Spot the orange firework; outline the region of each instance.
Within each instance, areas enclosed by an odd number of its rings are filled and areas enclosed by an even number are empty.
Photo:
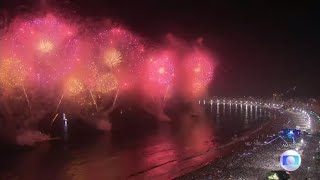
[[[100,76],[97,81],[96,87],[96,91],[101,93],[106,94],[111,92],[117,89],[118,87],[118,81],[116,77],[112,74],[111,73],[107,73]]]
[[[20,88],[22,89],[27,102],[30,113],[31,117],[32,115],[32,110],[28,95],[24,86],[24,82],[27,74],[26,68],[22,65],[21,61],[13,59],[6,59],[1,61],[0,62],[0,86],[6,90],[11,90],[16,88]]]
[[[21,61],[14,59],[5,59],[0,61],[0,84],[3,88],[7,89],[11,89],[21,87],[19,88],[23,87],[23,84],[27,74],[26,70],[22,64]]]
[[[41,40],[38,46],[38,50],[43,53],[48,53],[52,51],[54,47],[53,43],[50,41],[46,40],[42,40],[42,42]]]
[[[79,79],[71,77],[71,78],[68,79],[65,84],[65,94],[69,96],[69,97],[73,97],[77,96],[85,91],[85,87],[84,85]]]
[[[112,69],[113,68],[117,67],[121,62],[122,61],[122,57],[120,52],[114,48],[109,48],[105,51],[104,55],[104,59],[107,66]]]
[[[88,99],[85,93],[86,89],[86,88],[83,82],[79,79],[74,77],[70,77],[65,83],[64,89],[64,93],[61,98],[63,98],[64,94],[65,94],[68,99],[73,102],[81,106],[86,106],[91,104],[88,101]],[[61,102],[58,103],[57,110],[60,105]]]

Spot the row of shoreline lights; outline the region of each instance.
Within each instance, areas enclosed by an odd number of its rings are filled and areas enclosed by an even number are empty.
[[[245,104],[246,106],[249,105],[263,105],[267,107],[279,108],[283,107],[283,104],[272,104],[271,106],[271,103],[254,102],[250,101],[251,102],[245,101],[234,101],[230,100],[228,101],[224,100],[220,101],[221,100],[216,100],[215,102],[218,106],[220,103],[223,104],[242,104],[240,105]],[[307,121],[307,128],[310,129],[311,127],[311,121],[310,114],[305,110],[301,108],[293,107],[287,110],[299,111],[298,112],[303,114]],[[209,102],[210,105],[212,106],[214,102],[212,99]],[[298,147],[296,147],[295,150],[298,151],[302,147],[300,146]],[[302,138],[301,141],[301,145],[304,144],[304,140]],[[315,113],[315,114],[320,121],[320,116]],[[207,104],[206,103],[206,100],[203,100],[203,105]],[[201,104],[201,100],[199,100],[199,104]],[[320,142],[319,143],[320,145]]]
[[[250,101],[236,100],[215,100],[215,101],[211,99],[207,102],[212,106],[214,103],[218,105],[221,103],[222,104],[235,104],[248,105],[263,106],[271,108],[282,108],[283,106],[283,104],[267,103],[259,102],[255,101],[255,102]],[[309,129],[311,125],[311,121],[309,113],[305,110],[301,108],[293,107],[288,110],[291,110],[298,111],[306,116],[307,116],[308,123],[308,127]],[[206,100],[203,100],[203,105],[207,104],[206,103]],[[199,100],[199,104],[201,104],[201,100]],[[320,119],[320,118],[317,114],[319,121]]]
[[[305,110],[300,108],[294,107],[290,108],[291,111],[292,109],[292,111],[301,113],[306,117],[308,118],[306,118],[308,122],[307,124],[308,124],[307,128],[310,129],[311,127],[311,121],[310,114]]]
[[[275,104],[259,102],[255,101],[255,102],[250,101],[234,100],[236,101],[232,100],[215,100],[215,101],[211,99],[207,102],[211,105],[216,104],[242,104],[249,105],[262,106],[262,105],[275,108],[280,108],[284,106],[281,104]],[[206,100],[203,100],[203,105],[207,104],[206,103]],[[199,100],[199,104],[201,104],[201,100]]]

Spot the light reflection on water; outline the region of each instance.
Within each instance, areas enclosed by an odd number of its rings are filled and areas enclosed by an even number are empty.
[[[149,130],[149,132],[141,135],[131,134],[123,134],[119,136],[115,134],[102,134],[98,136],[89,137],[89,142],[80,139],[88,135],[77,137],[80,142],[75,143],[71,140],[73,135],[66,132],[61,136],[68,140],[68,143],[61,141],[46,143],[42,144],[30,151],[20,154],[18,158],[14,159],[7,158],[7,162],[12,165],[5,170],[5,174],[14,174],[18,177],[24,179],[120,179],[131,178],[135,179],[160,177],[169,178],[183,170],[212,160],[217,157],[217,152],[212,150],[229,141],[234,135],[255,127],[270,118],[272,113],[270,110],[245,105],[223,104],[208,104],[198,106],[195,115],[185,114],[175,119],[179,123],[165,124],[161,123],[158,128]],[[68,130],[72,130],[72,124],[68,124]]]

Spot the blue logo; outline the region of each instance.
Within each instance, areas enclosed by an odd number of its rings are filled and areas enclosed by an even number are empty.
[[[299,158],[301,157],[294,155],[290,155],[286,156],[282,156],[283,160],[282,159],[283,165],[288,166],[298,166],[299,164],[300,159]]]
[[[282,168],[288,171],[294,171],[299,168],[299,167],[301,164],[301,159],[300,154],[293,150],[287,150],[281,155],[280,162]]]

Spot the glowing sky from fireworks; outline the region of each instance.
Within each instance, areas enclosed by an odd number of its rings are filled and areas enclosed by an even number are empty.
[[[22,86],[27,77],[33,80],[28,85],[36,87],[40,82],[43,92],[52,86],[56,88],[63,87],[62,91],[69,97],[75,97],[80,95],[87,90],[106,95],[110,95],[119,89],[129,90],[137,86],[146,85],[147,91],[162,94],[170,88],[183,88],[174,85],[175,82],[184,81],[199,95],[204,91],[212,79],[214,71],[214,60],[206,53],[199,48],[196,50],[191,50],[186,43],[175,43],[174,46],[169,45],[165,45],[158,49],[150,45],[148,47],[143,39],[130,31],[120,26],[108,25],[99,27],[99,24],[94,30],[86,29],[86,33],[79,32],[80,26],[66,19],[48,12],[45,16],[23,16],[15,18],[4,33],[0,35],[0,87],[9,89]],[[176,70],[187,69],[183,75],[179,75],[180,79],[177,79]],[[75,73],[78,76],[70,76]],[[162,92],[157,90],[162,88]]]
[[[2,57],[9,58],[18,58],[26,64],[28,69],[32,69],[33,77],[42,83],[48,84],[62,78],[65,75],[71,71],[74,61],[75,45],[74,36],[76,32],[76,26],[72,25],[65,20],[51,14],[40,17],[19,17],[15,19],[9,27],[7,32],[1,37],[1,48],[0,52]]]

